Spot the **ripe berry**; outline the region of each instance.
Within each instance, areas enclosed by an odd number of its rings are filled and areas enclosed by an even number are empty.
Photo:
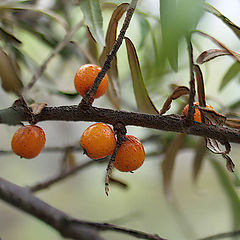
[[[25,158],[30,159],[35,157],[41,152],[44,147],[46,140],[44,131],[40,127],[33,125],[27,125],[18,129],[13,136],[11,143],[11,145],[12,149],[15,154]]]
[[[117,153],[114,165],[118,170],[124,172],[133,171],[137,169],[143,164],[145,157],[145,152],[142,143],[135,137],[130,135],[126,135],[126,141],[123,142]]]
[[[112,155],[115,149],[116,145],[116,140],[112,128],[106,124],[102,123],[96,123],[87,128],[84,132],[81,137],[80,143],[85,152],[89,157],[93,159],[97,159],[105,157],[108,155]]]
[[[194,109],[194,121],[202,123],[200,122],[202,122],[201,117],[201,113],[199,109],[195,108]],[[184,108],[182,112],[183,117],[184,116],[187,116],[188,114],[189,105],[187,104]],[[206,108],[208,108],[213,110],[215,109],[211,106],[207,104],[206,103]],[[193,106],[199,106],[199,102],[195,102],[194,101]]]
[[[74,79],[74,83],[76,91],[79,92],[80,95],[83,96],[88,92],[93,84],[96,77],[101,70],[102,69],[98,66],[93,64],[84,64],[86,65],[82,65],[77,71]],[[100,84],[96,93],[95,98],[99,98],[101,96],[107,91],[108,85],[108,79],[107,75],[105,75]]]

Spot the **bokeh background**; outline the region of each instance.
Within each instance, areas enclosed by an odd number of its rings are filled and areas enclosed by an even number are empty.
[[[189,239],[198,239],[210,235],[233,230],[238,228],[234,219],[231,197],[222,181],[224,175],[232,185],[235,191],[240,192],[236,181],[240,167],[239,163],[240,147],[236,144],[232,144],[232,151],[230,155],[236,165],[236,171],[235,175],[228,173],[224,166],[224,159],[209,152],[205,157],[199,178],[194,182],[192,176],[192,167],[195,149],[190,143],[178,152],[172,182],[172,199],[167,199],[164,193],[162,181],[161,163],[165,155],[160,153],[155,156],[147,156],[144,165],[133,174],[114,171],[113,176],[128,184],[128,188],[124,189],[114,184],[110,185],[110,196],[106,196],[104,190],[104,180],[107,163],[96,163],[59,183],[49,188],[36,193],[39,198],[73,216],[80,219],[99,222],[107,222],[151,233],[156,233],[165,238],[182,240]],[[47,179],[59,173],[63,156],[63,152],[43,152],[36,158],[32,160],[21,159],[13,154],[3,153],[10,150],[11,137],[18,127],[0,124],[1,137],[0,148],[0,176],[21,186],[29,186]],[[47,102],[49,106],[54,106],[78,104],[81,97],[68,98],[64,95],[56,94],[56,90],[67,92],[74,92],[73,79],[77,68],[87,60],[75,55],[67,58],[57,55],[49,64],[46,72],[48,76],[40,78],[37,85],[27,94],[37,102]],[[53,240],[61,239],[58,233],[40,221],[12,207],[0,200],[0,239],[37,239]],[[217,111],[221,111],[239,100],[239,74],[222,90],[218,90],[223,76],[234,61],[230,56],[218,58],[202,66],[205,82],[205,88],[208,101]],[[170,71],[161,77],[161,81],[147,79],[148,74],[143,71],[144,79],[150,95],[158,110],[171,91],[171,84],[188,85],[189,75],[187,46],[184,41],[180,44],[179,53],[179,69],[177,73]],[[84,122],[66,122],[50,121],[37,124],[44,129],[47,137],[46,147],[63,147],[71,145],[78,146],[81,133],[92,123]],[[213,36],[234,51],[239,52],[239,40],[229,28],[216,17],[208,13],[204,13],[197,28]],[[37,64],[41,64],[53,50],[32,33],[19,27],[14,27],[14,33],[23,43],[18,47]],[[123,102],[122,109],[137,111],[125,47],[123,44],[118,54],[119,77]],[[144,142],[146,153],[157,152],[161,147],[161,139],[172,139],[174,133],[169,134],[164,132],[129,126],[128,133],[134,135],[143,140],[152,135],[157,136],[151,141]],[[149,33],[144,46],[138,49],[142,36],[139,18],[135,15],[127,32],[127,36],[133,41],[137,49],[141,64],[148,53],[147,49],[152,43]],[[207,1],[238,26],[240,21],[239,15],[240,5],[239,0],[211,0]],[[159,0],[141,0],[137,10],[150,15],[149,22],[154,26],[156,20],[159,16]],[[193,35],[195,59],[202,51],[217,47],[213,42],[198,35]],[[0,86],[0,109],[10,106],[16,98],[15,94],[6,92]],[[72,3],[65,3],[70,5],[69,16],[73,25],[83,17],[80,8]],[[136,238],[113,232],[104,232],[100,234],[107,239],[134,239]],[[36,68],[31,71],[21,64],[21,78],[24,84],[28,83]],[[112,7],[103,11],[103,26],[106,33],[108,22],[112,12]],[[184,98],[175,102],[168,113],[174,113],[187,102]],[[106,96],[94,102],[95,106],[113,107]],[[77,165],[90,160],[78,151],[73,153]],[[87,42],[82,37],[86,31],[82,27],[74,37],[75,41],[84,40],[80,43],[84,46]],[[50,8],[55,5],[57,1],[46,1],[42,0],[35,3],[44,8]],[[57,34],[61,40],[65,34],[59,24],[55,24]],[[224,171],[222,176],[216,169],[215,160],[222,164]],[[198,142],[200,138],[189,136],[188,142]],[[234,111],[239,113],[239,108]],[[119,24],[121,27],[122,19]]]

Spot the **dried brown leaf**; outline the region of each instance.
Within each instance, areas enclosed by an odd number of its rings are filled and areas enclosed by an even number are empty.
[[[223,49],[211,49],[207,50],[201,53],[198,57],[196,61],[198,64],[202,64],[211,60],[217,57],[226,55],[230,55],[230,54],[227,50]]]
[[[104,61],[105,61],[107,56],[111,50],[116,40],[117,31],[118,23],[122,16],[128,8],[129,3],[122,3],[115,9],[110,20],[107,31],[105,42],[106,42],[106,46],[105,46],[101,55],[99,59],[100,64],[103,65]],[[118,75],[117,58],[115,55],[112,61],[111,66],[108,72],[108,75],[110,84],[108,94],[111,101],[115,106],[115,107],[120,108],[120,88],[118,79]]]
[[[35,115],[40,114],[43,109],[47,106],[47,103],[34,103],[29,106],[31,109],[33,114]]]
[[[201,31],[195,31],[196,33],[200,33],[199,34],[209,38],[210,39],[220,47],[225,50],[239,62],[240,62],[240,54],[233,51],[228,48],[222,43],[215,38],[206,33],[205,33]]]
[[[183,86],[180,86],[176,88],[173,92],[166,100],[164,103],[164,104],[161,110],[160,111],[160,115],[164,114],[165,113],[170,109],[172,101],[184,95],[188,95],[189,93],[189,89],[187,87]]]
[[[12,61],[12,60],[2,48],[0,46],[0,75],[2,82],[2,86],[5,91],[9,92],[13,92],[18,95],[20,95],[21,91],[22,91],[23,85],[19,77],[16,64]]]
[[[223,144],[214,139],[206,138],[206,144],[207,148],[215,154],[221,154],[222,156],[226,161],[226,165],[227,169],[231,172],[234,172],[234,168],[235,166],[233,162],[229,156],[230,155],[228,155],[231,149],[230,143],[226,142]],[[225,149],[222,148],[225,147]]]
[[[204,107],[196,106],[200,111],[202,116],[203,116],[206,123],[209,123],[215,125],[222,126],[224,125],[226,121],[226,117],[223,115],[219,113],[212,109]]]
[[[225,122],[225,126],[226,125],[232,128],[240,129],[240,119],[232,118],[227,118]]]
[[[168,199],[170,199],[171,195],[171,186],[173,174],[174,167],[176,156],[178,152],[183,144],[186,136],[186,134],[182,133],[180,133],[176,135],[176,136],[173,140],[169,145],[165,156],[163,161],[161,165],[163,176],[163,185],[165,194]]]
[[[231,159],[227,154],[222,154],[223,158],[227,159],[226,160],[226,168],[229,170],[227,171],[234,172],[235,165]]]
[[[198,65],[194,65],[194,70],[196,78],[197,84],[197,91],[198,95],[199,105],[203,107],[206,107],[206,105],[205,93],[203,77],[200,67]]]
[[[145,85],[144,79],[143,78],[139,60],[137,54],[135,47],[131,40],[129,38],[125,37],[125,41],[126,45],[129,64],[131,72],[132,79],[134,92],[135,97],[138,109],[138,111],[151,114],[159,114],[159,113],[152,100]]]

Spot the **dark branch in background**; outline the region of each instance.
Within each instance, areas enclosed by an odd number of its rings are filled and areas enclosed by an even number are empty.
[[[77,173],[79,171],[96,163],[98,161],[94,160],[91,160],[76,167],[68,171],[63,173],[59,173],[59,174],[45,181],[32,186],[28,187],[29,190],[33,192],[39,191],[43,189],[45,189],[56,183],[61,181],[68,177],[73,175]]]
[[[191,39],[189,35],[186,39],[187,40],[189,56],[189,60],[190,76],[190,83],[189,81],[190,89],[189,98],[188,102],[189,106],[187,118],[187,122],[190,126],[193,121],[194,112],[193,105],[193,104],[195,96],[195,84],[194,69],[193,52],[193,48],[191,43]]]
[[[35,123],[52,120],[57,121],[78,121],[101,122],[107,123],[113,125],[117,124],[120,121],[126,126],[130,125],[168,131],[185,133],[214,139],[225,142],[226,140],[230,142],[240,143],[240,131],[226,127],[223,127],[194,122],[190,126],[186,123],[186,119],[178,115],[156,115],[122,111],[94,107],[90,107],[85,110],[76,105],[71,106],[49,107],[44,108],[41,113],[33,116],[20,106],[7,108],[7,109],[0,110],[0,123],[11,125],[17,125],[24,121],[28,122],[34,120]]]
[[[104,223],[97,223],[79,220],[71,217],[65,213],[49,205],[43,201],[36,197],[27,189],[16,185],[5,180],[0,177],[0,198],[8,203],[25,212],[41,220],[55,229],[63,236],[68,238],[77,239],[87,239],[104,240],[98,234],[99,231],[112,231],[121,232],[139,238],[153,240],[165,240],[157,235],[153,235],[149,234],[139,231],[127,228],[120,227],[112,224]]]
[[[80,104],[81,105],[87,106],[91,106],[93,102],[98,88],[102,80],[109,69],[110,69],[111,63],[122,43],[126,32],[130,23],[132,17],[137,4],[138,0],[132,0],[128,8],[125,19],[119,34],[113,47],[110,53],[108,54],[103,66],[101,70],[97,76],[91,88],[88,92],[83,98]]]

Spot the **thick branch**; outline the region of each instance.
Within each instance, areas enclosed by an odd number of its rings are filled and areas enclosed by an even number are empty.
[[[180,132],[209,138],[218,140],[221,142],[230,141],[228,142],[240,143],[240,133],[238,130],[200,123],[194,122],[190,126],[186,123],[186,119],[177,115],[156,115],[122,111],[101,108],[91,107],[85,110],[80,108],[76,105],[71,106],[49,107],[44,108],[40,114],[34,116],[34,122],[49,121],[79,121],[102,122],[114,125],[119,122],[122,122],[125,126],[130,125],[143,127],[167,131]],[[19,124],[23,121],[32,121],[33,116],[27,113],[21,106],[0,110],[0,123],[11,125],[15,125]]]
[[[47,224],[54,228],[63,236],[68,238],[77,239],[87,239],[104,240],[98,235],[98,231],[104,231],[108,230],[112,231],[121,232],[139,238],[153,240],[165,240],[157,235],[148,234],[143,232],[131,229],[120,227],[112,224],[104,223],[99,223],[84,221],[76,219],[53,207],[36,197],[27,189],[16,185],[5,180],[0,177],[0,198],[8,203],[41,220]]]

